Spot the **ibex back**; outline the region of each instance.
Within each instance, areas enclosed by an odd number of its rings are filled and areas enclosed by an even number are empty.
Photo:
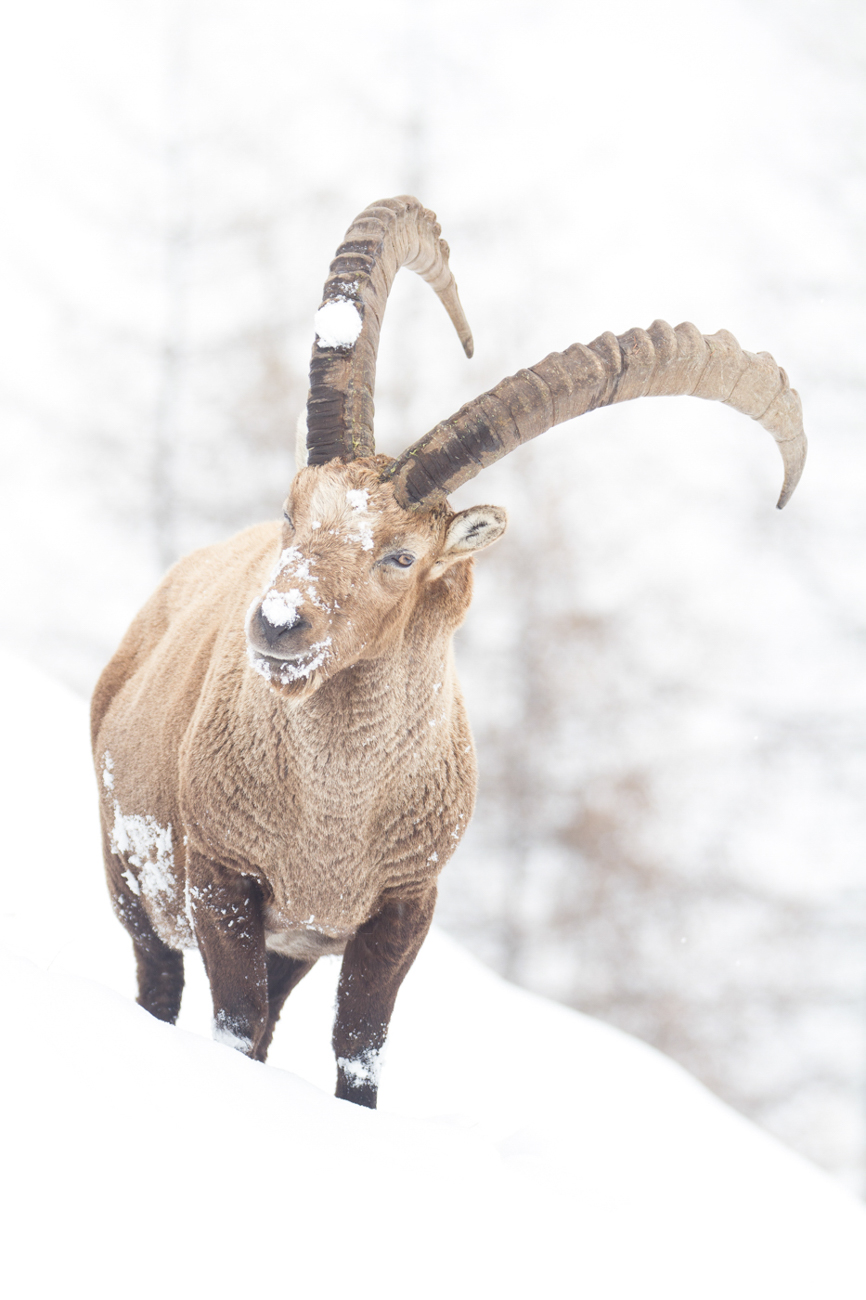
[[[313,349],[305,457],[285,503],[283,523],[263,524],[177,563],[139,615],[97,685],[92,708],[93,745],[100,786],[106,872],[116,913],[132,937],[138,967],[139,1003],[161,1020],[176,1021],[183,987],[183,948],[200,948],[212,991],[214,1037],[264,1061],[285,998],[323,953],[343,953],[333,1040],[338,1096],[375,1107],[381,1054],[396,996],[432,922],[438,874],[458,845],[474,807],[476,772],[471,736],[453,664],[451,640],[471,601],[473,554],[503,535],[505,512],[488,505],[453,514],[446,494],[522,442],[589,409],[643,395],[685,393],[718,399],[752,416],[772,432],[786,461],[782,505],[798,481],[806,449],[799,400],[770,356],[744,353],[726,331],[705,339],[693,326],[655,325],[555,354],[470,403],[394,460],[375,455],[372,424],[376,350],[387,295],[398,267],[408,265],[434,285],[471,356],[472,342],[435,217],[415,200],[403,197],[372,205],[353,224],[330,269]]]

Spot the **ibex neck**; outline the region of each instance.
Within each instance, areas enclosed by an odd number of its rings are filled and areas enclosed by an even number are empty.
[[[374,659],[364,660],[334,676],[297,710],[293,717],[305,729],[309,725],[329,731],[331,726],[338,727],[344,740],[347,733],[357,735],[374,747],[390,735],[403,734],[414,728],[419,717],[423,717],[424,725],[432,729],[436,724],[435,714],[441,715],[444,703],[453,701],[456,686],[451,643],[451,633],[438,636],[423,651],[406,638]]]

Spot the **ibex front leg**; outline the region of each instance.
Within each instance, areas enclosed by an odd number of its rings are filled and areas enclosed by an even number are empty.
[[[213,1033],[215,1039],[254,1057],[268,1023],[268,981],[260,889],[252,879],[219,866],[201,855],[190,851],[188,859],[190,905],[196,937],[211,988],[214,1012]]]
[[[436,900],[435,885],[418,898],[388,900],[375,915],[361,927],[347,945],[342,963],[333,1040],[338,1069],[336,1096],[370,1108],[376,1108],[380,1057],[399,988],[417,954],[430,927]]]

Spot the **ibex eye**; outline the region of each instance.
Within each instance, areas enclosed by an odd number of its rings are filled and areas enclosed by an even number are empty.
[[[391,557],[393,563],[402,568],[408,568],[414,563],[415,559],[413,555],[404,552]]]

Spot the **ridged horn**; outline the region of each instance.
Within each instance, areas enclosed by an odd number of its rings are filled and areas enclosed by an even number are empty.
[[[382,475],[394,482],[396,499],[406,508],[439,500],[503,456],[553,426],[600,407],[644,396],[690,395],[723,402],[756,420],[775,437],[786,469],[778,509],[786,505],[800,478],[806,454],[801,402],[786,375],[768,353],[746,353],[727,330],[703,337],[694,325],[685,322],[673,329],[664,321],[655,321],[648,330],[633,329],[619,337],[607,332],[588,345],[576,344],[507,379],[471,402],[408,448]]]
[[[331,264],[316,321],[317,336],[312,353],[307,414],[307,464],[323,464],[336,457],[345,460],[374,455],[374,387],[379,335],[387,298],[397,270],[403,265],[416,272],[435,290],[453,322],[467,356],[473,356],[472,337],[449,265],[449,249],[434,215],[411,196],[400,196],[371,204],[352,223]]]

